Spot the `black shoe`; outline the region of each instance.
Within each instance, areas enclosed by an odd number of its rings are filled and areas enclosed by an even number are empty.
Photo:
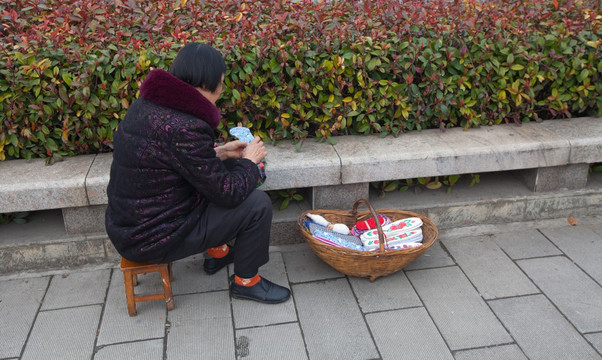
[[[214,274],[229,264],[233,263],[234,257],[234,250],[230,247],[227,255],[221,258],[216,258],[210,257],[205,259],[203,266],[205,272],[210,275]]]
[[[262,277],[258,283],[249,287],[242,286],[234,282],[233,276],[230,277],[230,292],[233,298],[252,300],[268,304],[274,304],[283,302],[289,299],[291,294],[289,289],[273,283]]]

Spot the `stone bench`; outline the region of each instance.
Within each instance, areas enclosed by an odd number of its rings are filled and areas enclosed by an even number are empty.
[[[261,188],[266,191],[293,188],[311,188],[311,208],[347,208],[358,198],[369,198],[369,182],[447,175],[515,170],[517,175],[534,191],[547,191],[564,188],[575,189],[586,185],[590,163],[602,162],[602,118],[577,118],[569,120],[557,120],[517,125],[502,125],[464,130],[460,128],[449,129],[444,132],[437,129],[406,133],[398,137],[356,136],[336,137],[337,145],[309,140],[304,142],[298,152],[290,142],[268,148],[267,180]],[[104,212],[107,203],[106,188],[108,184],[112,153],[67,158],[50,166],[46,166],[43,159],[0,161],[0,213],[54,209],[61,209],[67,232],[73,234],[104,231]]]

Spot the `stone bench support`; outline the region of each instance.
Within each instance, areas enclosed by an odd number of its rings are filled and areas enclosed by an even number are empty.
[[[313,187],[312,190],[312,198],[311,207],[314,209],[333,209],[352,210],[349,206],[359,199],[369,199],[369,183],[356,183],[354,184],[347,184]]]
[[[552,191],[562,189],[567,189],[571,190],[583,188],[587,182],[590,164],[571,164],[569,165],[519,170],[514,172],[517,177],[522,180],[529,189],[536,192]]]

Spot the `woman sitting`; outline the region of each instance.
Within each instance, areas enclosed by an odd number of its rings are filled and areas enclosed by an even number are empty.
[[[285,302],[290,296],[290,290],[259,276],[258,268],[269,261],[269,244],[272,216],[272,202],[265,193],[255,189],[262,179],[257,164],[268,154],[263,143],[257,136],[250,144],[240,141],[234,141],[215,147],[215,131],[220,121],[220,113],[214,104],[221,94],[226,66],[222,56],[216,49],[202,43],[189,43],[180,50],[169,71],[157,69],[151,71],[140,86],[140,98],[133,102],[115,134],[113,158],[108,189],[108,206],[106,214],[106,227],[108,235],[118,252],[126,259],[137,262],[166,263],[207,251],[203,270],[212,275],[230,263],[234,263],[234,274],[230,279],[230,290],[232,297],[268,303]],[[234,238],[235,242],[232,247],[226,244]]]

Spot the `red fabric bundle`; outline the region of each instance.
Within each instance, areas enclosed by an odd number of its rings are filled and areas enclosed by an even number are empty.
[[[376,223],[374,218],[372,217],[365,221],[361,221],[356,223],[355,225],[357,229],[357,230],[362,231],[368,230],[376,228]],[[382,215],[378,215],[379,223],[380,221],[381,226],[385,224],[387,218]]]

